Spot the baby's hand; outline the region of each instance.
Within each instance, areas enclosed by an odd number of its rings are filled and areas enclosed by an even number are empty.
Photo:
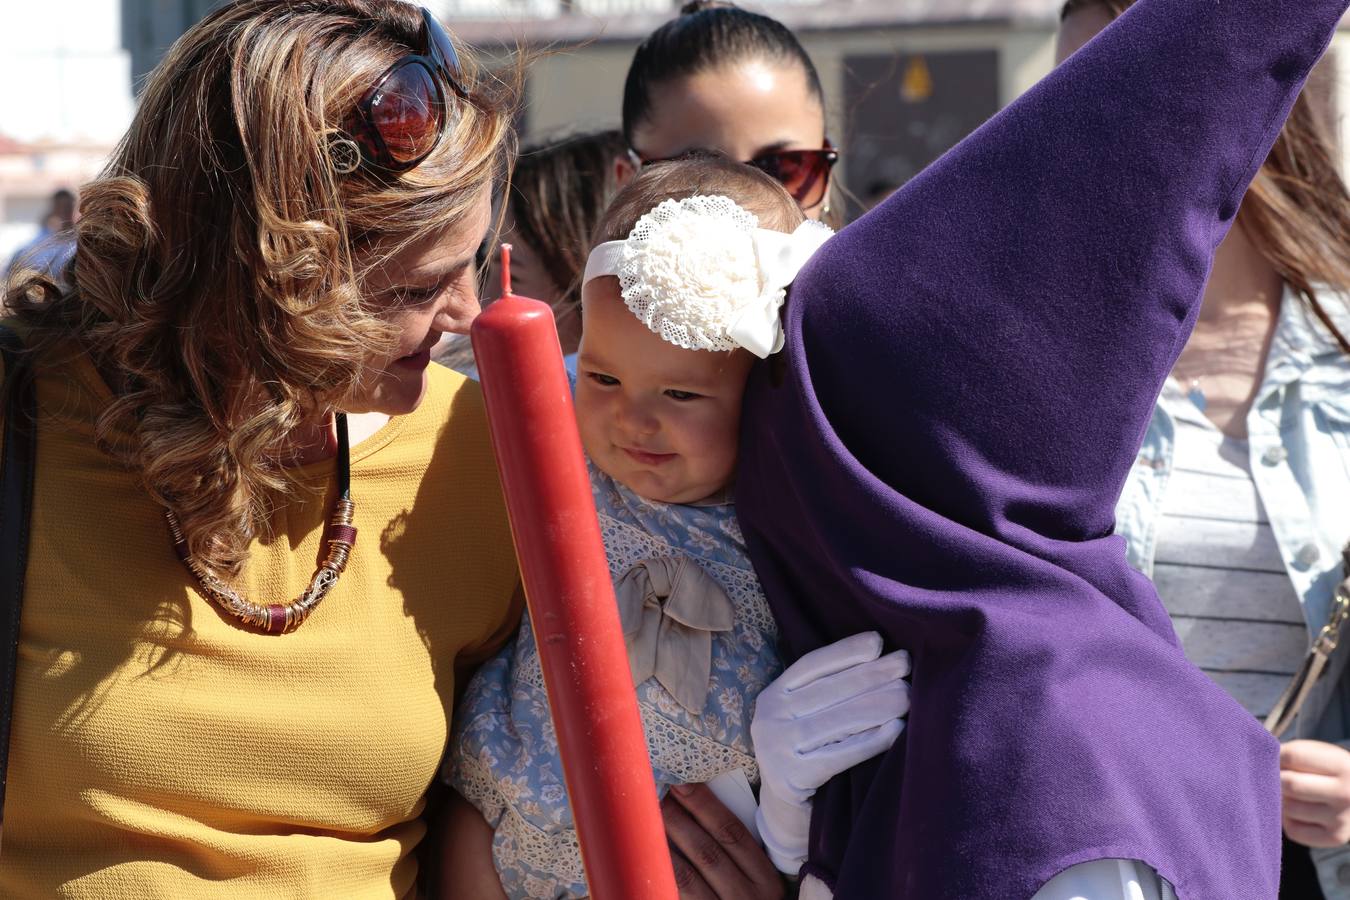
[[[757,821],[771,858],[781,870],[794,875],[806,857],[811,797],[827,780],[890,748],[905,726],[902,720],[909,708],[909,686],[903,679],[910,671],[909,653],[899,650],[881,657],[881,635],[868,631],[815,650],[795,662],[759,695],[751,730],[761,774],[761,795]]]

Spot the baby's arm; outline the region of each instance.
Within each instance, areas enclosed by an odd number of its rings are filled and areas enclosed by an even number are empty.
[[[554,897],[580,897],[585,891],[575,832],[571,829],[558,746],[550,723],[547,699],[540,682],[537,649],[529,618],[525,617],[513,642],[482,666],[474,676],[457,711],[444,773],[445,782],[472,808],[453,821],[458,834],[468,833],[474,847],[482,840],[489,856],[481,873],[475,866],[469,870],[477,882],[492,868],[504,894],[512,899],[537,895],[546,885]],[[486,827],[486,840],[479,832]]]
[[[451,790],[438,832],[435,836],[438,896],[442,900],[507,900],[493,861],[493,830],[476,808],[456,792]]]

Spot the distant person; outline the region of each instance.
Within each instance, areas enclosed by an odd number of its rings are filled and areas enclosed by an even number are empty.
[[[513,244],[512,275],[516,293],[554,304],[563,351],[568,355],[576,352],[581,332],[580,299],[581,279],[591,236],[618,187],[611,160],[626,147],[619,130],[606,130],[557,138],[525,147],[516,164],[503,217],[503,238]],[[497,255],[491,253],[489,261],[491,275],[485,287],[485,304],[498,296]]]
[[[615,129],[552,138],[523,149],[512,174],[510,190],[504,202],[501,239],[513,245],[511,273],[514,293],[547,302],[554,307],[561,346],[572,370],[580,336],[580,283],[591,236],[618,185],[612,161],[627,148],[621,133]],[[436,354],[437,362],[470,375],[477,373],[467,336],[449,335]],[[485,306],[500,295],[499,257],[495,250],[488,254],[483,301]]]
[[[60,189],[51,196],[49,209],[36,236],[19,248],[11,258],[6,270],[9,275],[17,274],[19,268],[31,268],[53,277],[57,277],[73,257],[75,248],[74,227],[76,212],[76,196],[71,190]]]
[[[621,126],[630,152],[616,160],[620,180],[627,182],[637,168],[697,150],[714,150],[760,169],[784,185],[807,217],[832,222],[838,217],[831,207],[831,173],[840,156],[827,137],[825,97],[816,68],[794,33],[777,20],[716,0],[695,0],[682,6],[679,16],[656,29],[637,48],[625,80]]]

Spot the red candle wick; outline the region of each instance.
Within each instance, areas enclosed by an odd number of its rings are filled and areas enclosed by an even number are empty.
[[[512,292],[510,268],[512,245],[508,243],[502,243],[500,250],[500,264],[501,274],[502,296],[511,296]]]

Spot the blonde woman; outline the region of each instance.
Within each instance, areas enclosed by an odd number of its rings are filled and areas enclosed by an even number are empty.
[[[36,380],[38,449],[0,870],[2,897],[413,897],[425,809],[463,673],[501,644],[518,623],[517,574],[478,393],[459,376],[429,364],[430,349],[444,332],[464,332],[478,310],[473,257],[489,226],[490,188],[512,157],[511,92],[486,80],[425,11],[386,0],[234,0],[186,33],[147,82],[137,116],[103,176],[85,188],[70,291],[37,274],[17,277],[6,296]]]

